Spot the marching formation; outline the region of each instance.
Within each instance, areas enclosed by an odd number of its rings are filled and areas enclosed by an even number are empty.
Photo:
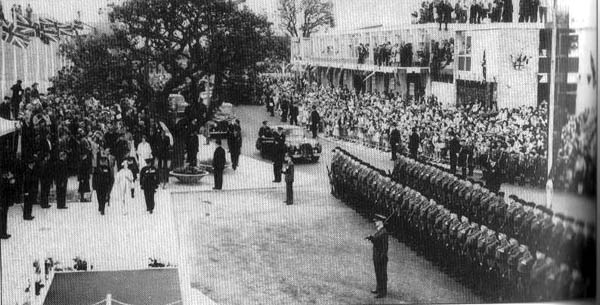
[[[330,179],[334,195],[361,212],[389,215],[388,230],[402,241],[422,252],[425,256],[451,270],[458,276],[467,279],[480,291],[493,291],[494,296],[512,296],[511,301],[532,301],[557,300],[587,297],[595,295],[595,228],[554,212],[542,206],[535,206],[512,196],[508,200],[476,184],[459,179],[448,173],[400,155],[392,173],[386,173],[354,157],[340,148],[335,148],[332,160]]]

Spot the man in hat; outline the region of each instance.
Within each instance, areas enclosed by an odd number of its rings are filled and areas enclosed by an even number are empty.
[[[262,124],[262,126],[260,127],[258,135],[260,139],[261,138],[267,137],[269,136],[269,132],[270,128],[268,125],[268,121],[263,121]]]
[[[294,164],[292,159],[288,154],[286,157],[287,160],[286,169],[284,172],[285,176],[286,188],[286,199],[285,203],[288,205],[292,205],[293,203],[293,193],[294,171]]]
[[[388,236],[389,234],[385,227],[385,217],[381,215],[376,214],[373,220],[375,223],[376,233],[365,238],[373,243],[373,259],[375,270],[377,285],[376,289],[371,291],[372,293],[376,294],[375,298],[384,298],[387,293],[387,266],[388,258],[387,254],[388,250]]]
[[[233,169],[236,170],[238,166],[239,162],[239,157],[241,153],[242,141],[241,129],[237,121],[230,126],[228,131],[227,138],[228,146],[231,158],[232,166]]]
[[[154,207],[155,206],[154,195],[158,187],[159,183],[158,171],[154,165],[154,158],[149,158],[145,160],[146,166],[141,170],[140,177],[140,185],[144,193],[145,200],[147,208],[147,211],[152,215]]]
[[[108,147],[105,151],[107,155],[99,154],[98,159],[98,164],[93,175],[92,184],[93,188],[96,192],[99,208],[99,212],[104,215],[106,203],[109,201],[109,197],[114,181],[114,176],[110,164],[108,154]]]
[[[213,171],[214,179],[214,185],[213,190],[221,190],[223,182],[223,172],[225,167],[226,159],[226,155],[225,151],[221,145],[221,138],[216,140],[217,147],[214,152],[213,157],[213,165],[214,173]]]

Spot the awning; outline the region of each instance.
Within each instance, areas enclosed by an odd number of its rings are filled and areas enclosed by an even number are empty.
[[[2,118],[0,118],[0,136],[3,136],[16,131],[18,130],[20,126],[20,122],[18,121],[13,120],[9,120]]]

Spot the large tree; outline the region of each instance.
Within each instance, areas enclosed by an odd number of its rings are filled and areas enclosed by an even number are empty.
[[[222,85],[230,75],[243,74],[256,69],[257,64],[272,54],[268,51],[272,38],[271,25],[265,16],[259,16],[231,1],[195,0],[129,0],[115,6],[110,14],[113,25],[111,34],[103,37],[95,37],[77,41],[69,47],[67,57],[73,61],[75,67],[69,73],[76,71],[81,75],[91,75],[100,71],[92,81],[119,87],[124,87],[135,92],[141,102],[155,106],[158,114],[165,114],[169,94],[178,91],[187,91],[192,103],[197,99],[200,89],[200,80],[215,77],[213,97],[222,95]],[[112,75],[112,82],[106,82],[108,74]],[[72,58],[82,58],[76,62]]]
[[[300,33],[304,38],[308,38],[312,34],[324,28],[335,26],[335,20],[333,14],[333,4],[331,1],[319,0],[279,0],[278,5],[278,9],[280,20],[280,27],[292,37],[299,37]]]

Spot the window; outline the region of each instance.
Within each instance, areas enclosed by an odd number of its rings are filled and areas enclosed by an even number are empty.
[[[459,46],[458,69],[460,71],[471,71],[471,66],[472,44],[472,36],[465,36],[463,32],[458,32],[457,38],[459,41],[458,46]]]

